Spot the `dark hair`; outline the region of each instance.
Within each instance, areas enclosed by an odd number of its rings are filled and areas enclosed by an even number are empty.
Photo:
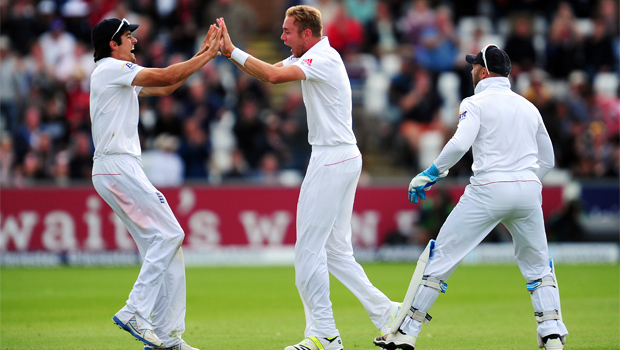
[[[108,42],[104,45],[99,46],[101,47],[95,48],[94,57],[94,61],[96,62],[101,59],[112,56],[111,55],[111,48],[109,44],[109,42]],[[120,32],[115,35],[111,41],[114,41],[119,45],[123,44],[121,39],[122,35],[126,33],[128,31],[126,31],[122,33]]]

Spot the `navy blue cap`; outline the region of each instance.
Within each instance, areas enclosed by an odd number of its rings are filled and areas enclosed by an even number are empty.
[[[486,49],[485,53],[485,57],[483,58],[482,50],[476,55],[470,54],[466,56],[466,61],[471,64],[478,64],[486,68],[489,72],[493,72],[499,74],[503,76],[508,76],[511,71],[511,61],[509,57],[506,52],[500,49],[496,45],[491,45]],[[485,59],[486,57],[486,63],[488,64],[488,68],[485,64]]]
[[[136,30],[139,26],[139,24],[131,24],[125,19],[121,20],[119,19],[113,18],[111,19],[105,19],[100,22],[94,26],[91,32],[91,40],[94,47],[96,49],[103,45],[108,44],[117,33],[122,33],[128,30],[132,32]]]

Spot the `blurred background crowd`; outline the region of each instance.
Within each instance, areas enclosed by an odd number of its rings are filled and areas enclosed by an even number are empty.
[[[618,68],[620,46],[618,1],[490,0],[441,1],[425,0],[315,0],[297,1],[223,0],[0,0],[0,110],[1,116],[0,185],[18,187],[52,183],[60,185],[90,182],[93,152],[89,112],[89,79],[94,66],[90,29],[103,18],[125,18],[141,25],[135,33],[137,63],[146,67],[165,67],[193,56],[216,17],[225,17],[233,43],[271,64],[290,56],[290,49],[279,40],[284,13],[287,7],[302,3],[317,7],[322,12],[325,34],[345,60],[353,91],[354,128],[364,157],[363,184],[377,179],[408,178],[430,165],[456,128],[460,100],[473,94],[470,67],[464,60],[465,54],[477,52],[487,44],[498,44],[512,59],[511,87],[539,108],[555,147],[557,176],[581,179],[617,179],[619,174],[620,112]],[[163,187],[198,181],[213,184],[240,182],[273,185],[299,185],[312,149],[307,142],[306,114],[298,82],[272,86],[245,75],[222,56],[207,64],[171,96],[140,99],[140,128],[145,172],[156,186]],[[452,178],[471,176],[471,154],[467,155],[451,170]]]

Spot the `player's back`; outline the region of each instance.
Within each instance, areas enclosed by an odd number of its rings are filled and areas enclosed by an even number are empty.
[[[477,88],[483,91],[463,101],[479,116],[480,124],[479,132],[472,146],[475,164],[471,167],[475,174],[483,172],[516,172],[528,169],[537,170],[538,150],[536,136],[542,119],[537,109],[526,99],[510,90],[510,85],[507,78],[488,78],[479,82]]]

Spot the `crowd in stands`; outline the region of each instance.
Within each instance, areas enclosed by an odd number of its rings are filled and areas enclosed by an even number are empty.
[[[363,155],[379,155],[385,160],[379,164],[412,175],[429,165],[456,128],[460,100],[473,94],[470,67],[463,57],[493,43],[504,49],[512,59],[511,87],[539,108],[554,144],[557,168],[579,179],[618,178],[620,163],[620,112],[618,68],[620,45],[618,1],[490,0],[444,1],[422,0],[282,0],[281,11],[273,16],[277,29],[287,7],[302,3],[317,7],[322,12],[325,34],[344,59],[353,89],[354,128]],[[89,110],[89,78],[95,67],[89,30],[103,18],[117,17],[141,24],[135,33],[137,63],[146,67],[165,67],[193,56],[216,17],[225,17],[233,41],[251,53],[257,41],[271,40],[281,60],[291,54],[274,29],[260,27],[256,6],[261,1],[225,0],[110,0],[0,0],[0,185],[20,187],[43,183],[68,184],[90,181],[93,154]],[[310,156],[305,110],[298,82],[280,91],[243,73],[222,56],[209,63],[169,97],[140,98],[140,130],[145,171],[156,186],[177,186],[185,182],[250,182],[260,184],[299,184]],[[470,176],[471,158],[469,154],[451,171],[454,176]],[[372,161],[367,161],[365,171],[368,177],[373,177]],[[277,105],[273,96],[277,93],[284,95]]]

